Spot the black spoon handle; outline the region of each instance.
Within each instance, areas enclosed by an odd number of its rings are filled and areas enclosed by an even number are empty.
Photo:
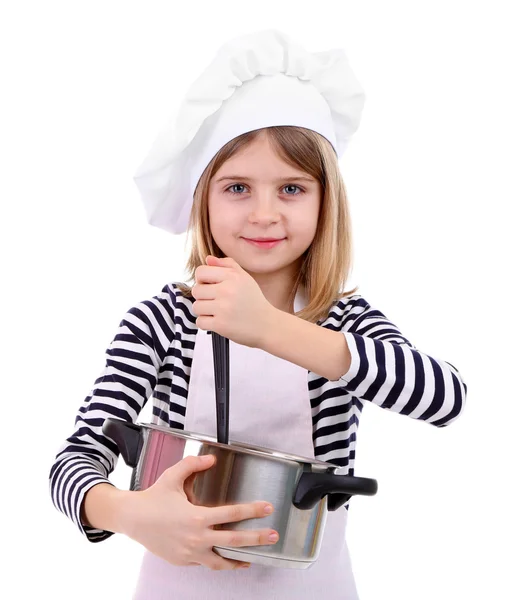
[[[226,444],[229,444],[229,339],[222,336],[212,331],[212,338],[215,382],[217,425],[217,442]]]

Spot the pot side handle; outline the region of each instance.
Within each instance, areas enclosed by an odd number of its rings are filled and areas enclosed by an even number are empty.
[[[371,496],[377,493],[378,485],[375,479],[364,478],[345,475],[338,475],[330,473],[321,473],[303,472],[297,484],[293,500],[294,507],[301,509],[310,509],[326,495],[328,494],[328,510],[331,511],[338,509],[350,499],[352,495],[364,495]]]
[[[138,461],[141,453],[143,442],[142,428],[139,425],[116,418],[106,418],[103,424],[102,429],[103,433],[114,441],[117,445],[126,464],[131,467],[136,467]]]

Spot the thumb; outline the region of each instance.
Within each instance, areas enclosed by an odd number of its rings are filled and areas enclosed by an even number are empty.
[[[222,259],[217,257],[213,255],[207,255],[206,258],[206,263],[211,265],[212,264],[218,264]]]
[[[183,459],[171,468],[173,471],[177,483],[182,484],[188,477],[197,472],[206,470],[215,464],[216,459],[214,455],[204,455],[202,456],[189,456]]]
[[[209,266],[225,266],[235,268],[240,268],[238,264],[234,259],[230,257],[225,257],[221,258],[211,255],[206,256],[206,261]]]

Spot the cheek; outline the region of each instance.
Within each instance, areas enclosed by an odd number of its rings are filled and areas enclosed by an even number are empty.
[[[300,220],[296,221],[294,228],[293,228],[297,236],[302,240],[312,240],[315,235],[317,227],[318,219],[318,214],[313,212],[310,214],[304,215]]]
[[[210,228],[213,236],[217,241],[219,243],[226,242],[240,231],[239,220],[234,212],[227,210],[219,204],[213,207],[213,210],[209,213]]]
[[[222,230],[222,228],[224,221],[225,212],[223,208],[222,203],[216,197],[210,198],[208,207],[210,227],[214,235],[217,232]]]

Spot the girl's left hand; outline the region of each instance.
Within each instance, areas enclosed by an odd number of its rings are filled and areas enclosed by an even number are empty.
[[[206,260],[207,264],[198,267],[195,272],[196,283],[192,288],[192,295],[197,300],[193,304],[194,312],[197,316],[196,325],[201,329],[215,332],[239,344],[251,347],[260,347],[276,309],[267,301],[256,281],[232,258],[219,258],[209,255]]]

